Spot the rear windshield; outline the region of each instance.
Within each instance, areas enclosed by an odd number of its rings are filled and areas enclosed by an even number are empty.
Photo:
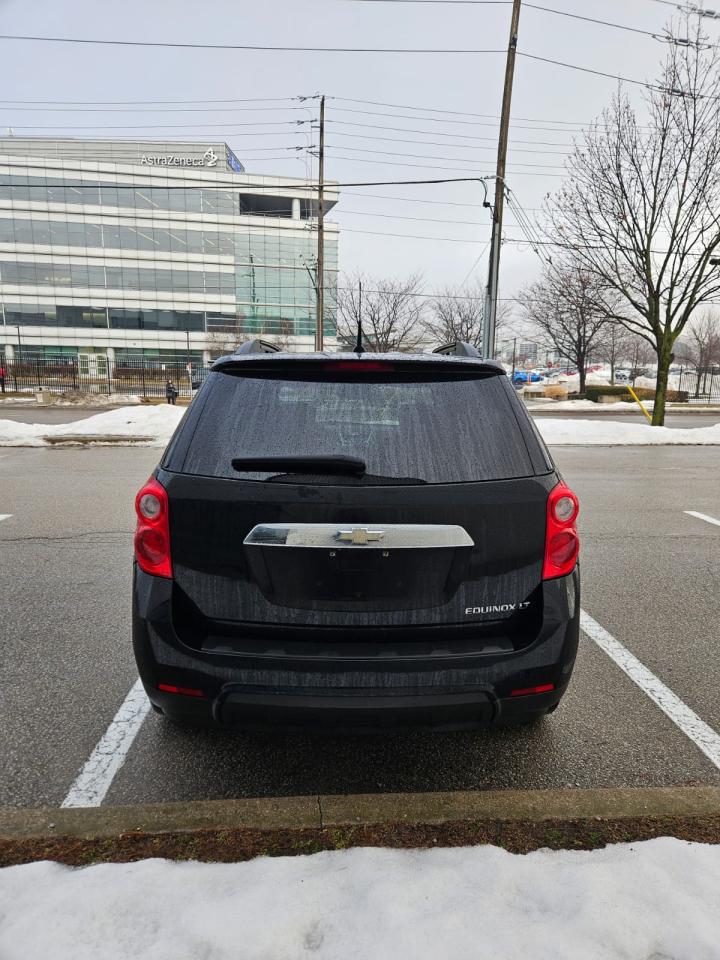
[[[446,483],[515,478],[534,475],[533,466],[500,375],[481,372],[420,373],[416,370],[409,374],[364,375],[363,380],[338,374],[298,373],[244,373],[224,372],[211,374],[204,403],[189,445],[181,442],[171,450],[167,469],[202,476],[303,482],[296,474],[238,471],[232,467],[233,458],[300,456],[347,456],[364,459],[367,471],[363,477],[326,476],[325,482],[361,484]],[[319,471],[311,481],[324,482]]]

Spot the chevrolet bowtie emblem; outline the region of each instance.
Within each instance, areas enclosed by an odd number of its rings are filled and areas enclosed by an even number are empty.
[[[356,528],[338,530],[334,539],[356,545],[367,545],[369,542],[382,540],[385,534],[385,530],[373,530],[366,527],[354,527]]]

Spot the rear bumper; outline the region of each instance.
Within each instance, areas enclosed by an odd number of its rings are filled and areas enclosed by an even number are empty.
[[[332,730],[381,730],[398,727],[454,729],[487,726],[546,711],[557,704],[568,686],[577,651],[579,627],[579,574],[577,569],[570,576],[542,584],[544,618],[538,631],[520,651],[499,650],[486,643],[482,649],[450,657],[442,647],[426,657],[323,658],[321,640],[313,660],[291,656],[211,653],[190,648],[179,639],[172,623],[171,582],[135,571],[133,602],[133,642],[139,673],[152,704],[170,718],[190,723],[293,728],[315,727]],[[554,688],[547,693],[510,697],[511,691],[552,683]],[[202,692],[202,696],[167,693],[158,689],[160,683]]]

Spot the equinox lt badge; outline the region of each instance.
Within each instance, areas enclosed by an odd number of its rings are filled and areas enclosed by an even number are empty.
[[[355,528],[338,530],[334,539],[356,545],[366,545],[372,541],[381,541],[385,535],[385,530],[372,530],[366,527],[353,527]]]

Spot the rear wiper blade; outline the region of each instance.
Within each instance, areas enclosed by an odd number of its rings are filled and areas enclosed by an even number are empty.
[[[341,455],[307,455],[291,456],[251,457],[241,457],[232,459],[232,468],[238,471],[259,472],[275,472],[308,474],[351,475],[363,475],[366,471],[366,463],[363,459]]]

